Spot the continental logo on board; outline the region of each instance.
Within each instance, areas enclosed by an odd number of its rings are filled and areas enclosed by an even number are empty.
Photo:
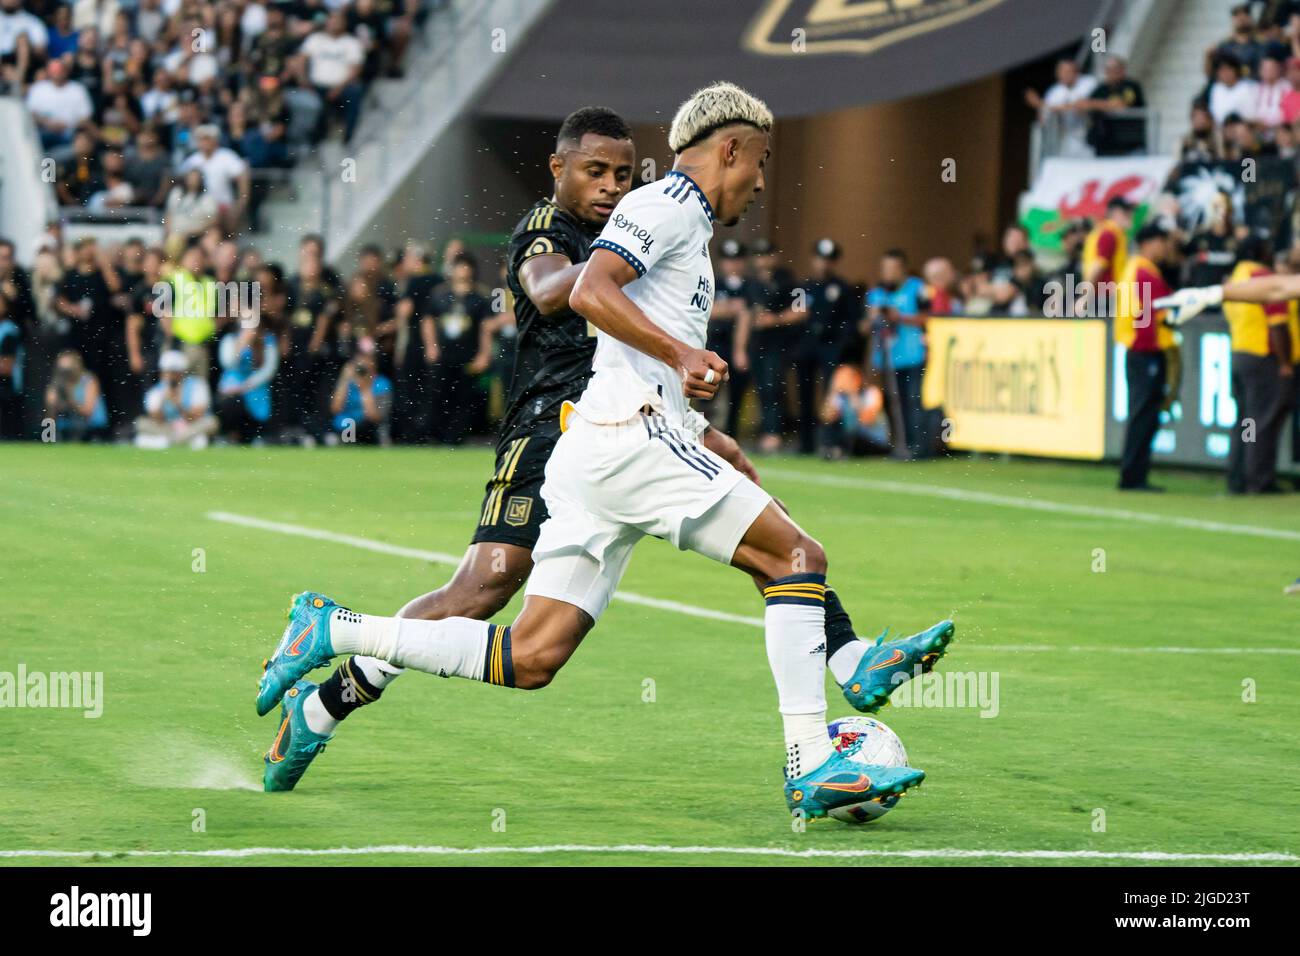
[[[764,55],[794,55],[800,53],[867,54],[894,43],[953,25],[1002,4],[1006,0],[766,0],[742,38],[742,48]]]
[[[923,388],[924,405],[941,409],[951,425],[949,445],[963,449],[1098,460],[1104,454],[1106,377],[1106,329],[1103,321],[1080,319],[953,319],[931,319],[927,329],[928,353]]]

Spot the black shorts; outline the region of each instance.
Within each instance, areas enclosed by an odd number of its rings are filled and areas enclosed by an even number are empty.
[[[497,445],[495,472],[486,487],[479,523],[471,543],[491,542],[511,544],[532,550],[536,544],[541,524],[547,519],[547,511],[540,494],[546,464],[559,436],[558,425],[554,434],[538,433],[522,436],[504,435]]]

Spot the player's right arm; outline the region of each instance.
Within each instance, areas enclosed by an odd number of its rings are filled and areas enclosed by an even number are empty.
[[[712,351],[694,348],[672,336],[649,319],[623,291],[624,286],[638,278],[638,272],[624,258],[606,248],[597,248],[587,262],[573,289],[569,302],[571,308],[607,334],[679,371],[683,378],[685,395],[689,398],[711,399],[726,376],[727,364]]]
[[[1165,297],[1157,299],[1153,304],[1157,309],[1170,309],[1169,321],[1173,324],[1181,324],[1208,308],[1218,307],[1224,301],[1264,304],[1274,304],[1300,298],[1300,274],[1271,274],[1220,285],[1196,288],[1186,288]]]

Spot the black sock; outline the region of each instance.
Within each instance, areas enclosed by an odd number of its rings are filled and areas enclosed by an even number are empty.
[[[356,657],[350,657],[337,667],[334,673],[319,686],[318,694],[322,705],[333,718],[341,721],[357,708],[378,700],[383,689],[374,687],[367,679],[362,669],[355,664]]]
[[[849,615],[842,605],[836,593],[828,586],[825,592],[825,619],[826,653],[828,659],[844,646],[857,639]]]

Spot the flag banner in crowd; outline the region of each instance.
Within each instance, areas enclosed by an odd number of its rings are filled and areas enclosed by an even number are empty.
[[[1278,249],[1290,245],[1292,229],[1289,209],[1297,186],[1297,173],[1294,159],[1274,155],[1264,154],[1250,159],[1253,165],[1244,169],[1242,161],[1185,162],[1178,165],[1170,175],[1169,190],[1177,197],[1181,224],[1188,232],[1203,228],[1211,222],[1214,202],[1220,193],[1231,197],[1234,221],[1244,224],[1259,233],[1271,236]]]
[[[1044,250],[1058,250],[1061,246],[1061,234],[1072,219],[1087,219],[1095,222],[1104,218],[1107,204],[1115,197],[1123,197],[1135,204],[1134,226],[1140,226],[1146,216],[1149,204],[1162,190],[1175,163],[1170,157],[1134,157],[1090,159],[1051,158],[1045,161],[1035,184],[1021,198],[1020,220],[1029,232],[1033,245]]]
[[[960,449],[1097,460],[1105,454],[1106,366],[1107,325],[1101,320],[1073,319],[932,319],[928,331],[929,352],[924,383],[925,407],[941,409],[949,426],[948,446]]]

